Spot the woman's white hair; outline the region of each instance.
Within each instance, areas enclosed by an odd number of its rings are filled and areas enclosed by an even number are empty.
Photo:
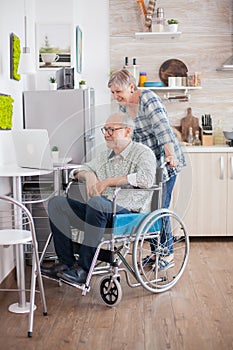
[[[109,89],[112,85],[114,85],[118,87],[123,87],[127,88],[130,84],[133,84],[136,91],[137,87],[136,80],[132,74],[126,69],[122,69],[115,72],[113,72],[109,80],[108,85]]]

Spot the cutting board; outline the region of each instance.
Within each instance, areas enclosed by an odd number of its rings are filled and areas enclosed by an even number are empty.
[[[168,77],[186,77],[187,75],[188,68],[187,67],[183,62],[177,59],[169,59],[162,64],[159,70],[159,76],[162,82],[164,82],[167,87],[168,85]]]
[[[192,127],[193,131],[193,136],[194,136],[196,131],[199,130],[199,119],[193,116],[192,114],[192,110],[193,109],[189,108],[187,110],[187,116],[181,119],[181,130],[182,140],[188,142],[189,128]]]

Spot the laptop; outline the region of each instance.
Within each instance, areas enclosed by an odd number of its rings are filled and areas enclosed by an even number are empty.
[[[53,170],[53,163],[51,150],[50,146],[48,133],[46,129],[25,129],[21,130],[12,130],[12,134],[16,157],[17,164],[19,167],[26,168],[46,170]]]

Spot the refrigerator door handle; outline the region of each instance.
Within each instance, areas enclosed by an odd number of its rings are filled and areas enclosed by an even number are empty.
[[[85,131],[86,138],[89,140],[93,140],[94,138],[94,125],[95,121],[94,108],[95,104],[94,97],[94,89],[90,88],[83,90],[84,92],[84,105]]]

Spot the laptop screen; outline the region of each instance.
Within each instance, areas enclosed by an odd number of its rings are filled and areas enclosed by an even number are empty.
[[[25,129],[21,130],[12,130],[12,135],[14,144],[17,163],[19,167],[36,169],[49,170],[53,170],[53,164],[51,151],[48,134],[47,130],[43,129]]]

